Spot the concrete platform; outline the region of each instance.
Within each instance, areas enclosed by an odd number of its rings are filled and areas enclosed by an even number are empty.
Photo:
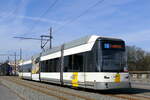
[[[16,95],[18,94],[16,94],[11,91],[9,91],[11,90],[7,88],[0,83],[0,100],[23,100]]]

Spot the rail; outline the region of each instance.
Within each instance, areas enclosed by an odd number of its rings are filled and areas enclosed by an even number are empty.
[[[17,85],[21,85],[27,87],[36,91],[38,91],[49,96],[52,96],[62,100],[71,100],[69,99],[65,96],[60,96],[60,94],[71,96],[75,97],[76,99],[76,97],[84,100],[95,100],[95,99],[87,97],[77,94],[69,92],[63,91],[58,89],[52,88],[50,88],[47,86],[42,85],[38,84],[30,83],[32,82],[28,83],[27,81],[21,80],[17,78],[7,78],[9,77],[5,78],[6,80],[11,81],[14,83],[19,84]],[[59,92],[59,95],[56,95],[58,94],[54,92]]]
[[[16,77],[5,77],[2,79],[9,81],[10,81],[18,85],[25,86],[23,87],[29,88],[31,89],[47,95],[50,96],[54,97],[58,99],[65,100],[73,100],[72,98],[76,98],[75,100],[97,100],[97,99],[90,97],[83,95],[82,95],[79,93],[73,93],[70,91],[68,91],[60,89],[61,87],[59,88],[49,87],[49,85],[46,85],[42,83],[31,81],[22,80]],[[137,94],[131,94],[127,92],[128,93],[120,93],[122,91],[118,91],[120,92],[116,94],[110,93],[108,93],[104,94],[100,92],[96,92],[96,95],[103,95],[117,98],[129,100],[150,100],[150,99],[149,95],[148,97]],[[93,91],[95,92],[94,89]],[[92,94],[94,95],[93,92]],[[100,98],[98,99],[99,100],[100,100]]]
[[[103,95],[104,97],[108,96],[112,98],[113,97],[117,98],[115,100],[121,99],[132,100],[150,100],[150,96],[147,96],[135,93],[134,95],[133,91],[138,91],[134,89],[131,89],[131,92],[129,89],[120,91],[119,89],[118,92],[119,93],[108,91],[106,93],[102,93],[102,91],[94,91],[94,90],[92,91],[96,94],[91,93],[86,91],[86,94],[88,95],[83,95],[78,92],[74,92],[76,93],[70,91],[70,89],[62,89],[63,87],[56,86],[52,86],[48,84],[45,84],[38,82],[23,80],[17,77],[4,77],[3,80],[9,81],[15,84],[23,86],[27,88],[29,88],[35,91],[37,91],[46,95],[51,96],[58,99],[63,100],[75,100],[73,99],[78,100],[114,100],[112,99],[107,99],[109,98],[104,99],[98,98],[100,99],[93,98],[93,95],[95,97],[99,95]],[[89,95],[92,96],[92,97],[87,96]],[[56,88],[57,87],[59,88]]]

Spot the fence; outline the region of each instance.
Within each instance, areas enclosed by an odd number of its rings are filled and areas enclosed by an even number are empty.
[[[143,79],[141,80],[146,79],[150,80],[150,71],[131,71],[129,72],[132,79]]]

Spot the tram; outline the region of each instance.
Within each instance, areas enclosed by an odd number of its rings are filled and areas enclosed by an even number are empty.
[[[19,76],[24,79],[28,79],[32,80],[41,81],[59,84],[64,85],[69,85],[73,87],[77,87],[88,88],[98,90],[112,89],[125,88],[130,88],[129,75],[128,71],[127,70],[127,58],[125,46],[125,42],[121,39],[116,38],[104,37],[93,35],[91,36],[87,36],[64,44],[60,46],[56,47],[53,48],[40,53],[34,56],[29,60],[20,63],[20,69]]]

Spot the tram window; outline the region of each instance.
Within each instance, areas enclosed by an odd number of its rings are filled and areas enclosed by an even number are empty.
[[[88,72],[95,72],[96,70],[96,62],[95,64],[96,59],[95,61],[95,57],[93,53],[94,52],[88,52],[86,56],[87,57],[86,60],[87,58],[86,62],[85,71]]]
[[[42,61],[41,64],[41,72],[44,72],[45,66],[44,65],[44,61]]]
[[[52,60],[48,60],[47,70],[45,71],[49,72],[53,72],[52,71],[51,69],[53,68],[51,68],[52,66]]]
[[[44,61],[41,63],[41,72],[59,72],[59,58],[54,58],[56,59],[52,59]]]
[[[55,64],[55,70],[56,72],[60,72],[60,58],[56,58],[55,61],[56,66]]]
[[[25,65],[21,66],[24,73],[25,72],[31,72],[31,68],[33,66],[30,64]]]
[[[44,72],[48,72],[48,61],[43,61],[42,67],[43,71]]]
[[[83,57],[84,59],[83,53],[81,53],[79,54],[72,55],[66,56],[64,58],[64,72],[83,72]],[[56,59],[46,60],[48,61],[44,61],[40,64],[42,65],[41,70],[43,72],[59,72],[60,70],[60,65],[59,67],[60,61],[60,59],[58,58],[54,58]]]
[[[98,51],[97,53],[98,49],[98,42],[96,42],[92,50],[88,52],[85,53],[85,63],[84,61],[85,65],[84,69],[85,67],[85,72],[100,72],[101,68],[100,70],[100,64],[98,62]]]
[[[49,69],[48,60],[45,61],[46,70],[48,73]]]
[[[83,55],[81,54],[78,54],[74,55],[74,61],[73,70],[79,72],[83,71]]]
[[[53,59],[49,62],[51,63],[49,67],[50,68],[50,72],[58,72],[59,71],[58,66],[59,68],[59,58],[54,58],[56,59]]]
[[[68,72],[69,66],[69,56],[65,56],[64,59],[64,72]]]
[[[48,70],[47,71],[46,61],[42,61],[41,64],[41,72],[47,72]]]
[[[102,71],[105,72],[120,72],[124,70],[124,66],[126,66],[126,60],[125,49],[125,45],[124,41],[117,41],[107,40],[103,40],[101,41],[102,51]]]
[[[65,56],[64,59],[64,72],[73,72],[72,63],[72,55],[68,56]]]
[[[64,57],[64,72],[83,72],[83,53],[79,54],[78,54],[67,56]]]

